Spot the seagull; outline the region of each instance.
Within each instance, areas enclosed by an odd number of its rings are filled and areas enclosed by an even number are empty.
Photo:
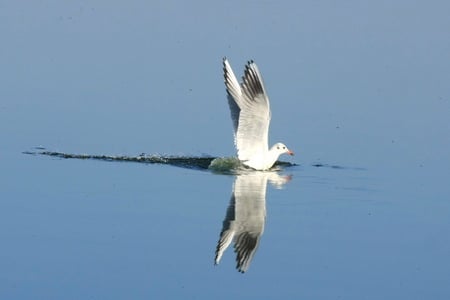
[[[251,60],[246,64],[242,83],[239,83],[227,59],[224,57],[223,62],[224,80],[226,87],[231,115],[234,127],[234,139],[237,150],[238,159],[246,166],[256,170],[269,170],[274,164],[281,154],[295,155],[282,143],[277,143],[268,149],[268,133],[271,115],[269,99],[265,89],[262,77],[256,64]]]

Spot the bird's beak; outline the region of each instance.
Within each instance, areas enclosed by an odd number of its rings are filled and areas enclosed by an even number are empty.
[[[294,156],[294,152],[290,150],[288,150],[287,153],[288,154],[292,156]]]

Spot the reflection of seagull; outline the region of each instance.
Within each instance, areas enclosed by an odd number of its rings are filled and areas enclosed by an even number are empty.
[[[237,255],[236,259],[238,271],[243,273],[247,271],[258,246],[262,234],[264,230],[266,211],[265,203],[266,199],[266,188],[268,179],[278,188],[290,180],[289,176],[283,177],[274,172],[252,172],[247,174],[237,175],[234,183],[232,196],[229,204],[216,250],[215,261],[215,265],[219,264],[222,256],[227,247],[234,241],[234,247]]]
[[[225,83],[228,95],[228,100],[234,127],[235,139],[235,143],[239,160],[247,166],[257,170],[267,170],[271,168],[281,154],[286,153],[292,155],[294,154],[283,143],[277,143],[268,150],[268,133],[271,115],[269,99],[265,89],[262,77],[256,65],[253,61],[249,61],[245,68],[243,81],[240,85],[232,70],[228,60],[224,57],[223,66]]]

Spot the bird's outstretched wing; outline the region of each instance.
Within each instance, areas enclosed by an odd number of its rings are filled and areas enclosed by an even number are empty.
[[[235,143],[237,150],[238,158],[243,161],[248,160],[261,153],[267,152],[268,148],[268,133],[271,115],[269,99],[266,92],[262,78],[257,66],[253,61],[249,61],[246,65],[242,83],[240,85],[232,70],[228,60],[224,57],[223,64],[225,85],[227,89],[229,105],[234,128],[235,138]]]

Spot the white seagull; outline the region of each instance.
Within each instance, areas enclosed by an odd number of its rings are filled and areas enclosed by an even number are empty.
[[[266,92],[262,78],[257,66],[253,61],[249,61],[246,66],[241,85],[235,76],[227,59],[223,58],[224,79],[228,95],[228,100],[234,127],[234,131],[235,143],[237,150],[238,159],[245,165],[256,170],[267,170],[271,168],[277,160],[280,155],[285,153],[291,155],[295,154],[282,143],[277,143],[268,149],[268,133],[271,116],[270,105],[268,96]]]

